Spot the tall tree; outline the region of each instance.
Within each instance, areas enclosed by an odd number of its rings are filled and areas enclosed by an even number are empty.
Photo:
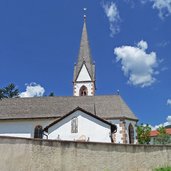
[[[158,133],[158,135],[157,135],[155,143],[158,144],[167,144],[171,143],[171,141],[170,137],[166,132],[166,128],[162,126],[157,129]]]
[[[140,124],[142,125],[137,126],[137,132],[138,140],[139,144],[149,144],[150,140],[150,136],[151,128],[147,123],[146,125]]]
[[[2,89],[1,88],[3,97],[1,98],[10,98],[19,97],[19,91],[16,87],[15,84],[11,83],[10,84]]]

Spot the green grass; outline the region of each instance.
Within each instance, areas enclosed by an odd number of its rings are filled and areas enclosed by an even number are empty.
[[[171,167],[160,167],[162,168],[157,168],[153,170],[155,171],[171,171]]]

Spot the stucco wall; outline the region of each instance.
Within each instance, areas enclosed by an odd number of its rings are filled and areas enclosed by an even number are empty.
[[[41,125],[43,128],[48,125],[56,119],[26,119],[24,120],[20,119],[16,119],[14,120],[6,120],[0,121],[0,136],[9,136],[18,137],[33,138],[34,136],[34,130],[37,125]]]
[[[48,139],[53,139],[68,140],[72,141],[75,140],[81,140],[99,142],[111,142],[111,136],[110,138],[111,130],[111,126],[89,115],[81,111],[76,111],[59,122],[52,126],[48,129]],[[78,128],[78,132],[76,133],[72,133],[71,130],[71,123],[73,118],[77,118]]]
[[[86,95],[91,96],[93,95],[94,83],[92,82],[86,82],[82,83],[84,82],[78,83],[80,82],[74,84],[74,96],[79,96],[80,89],[83,85],[84,86],[87,88],[88,94]]]
[[[62,171],[123,171],[150,171],[154,168],[160,166],[171,165],[171,146],[128,145],[118,144],[93,143],[69,142],[63,142],[51,140],[37,140],[29,139],[0,137],[0,170],[3,171]]]
[[[87,69],[85,65],[85,63],[82,67],[80,72],[76,81],[91,81],[91,79]]]
[[[117,119],[113,120],[110,119],[106,121],[112,122],[111,123],[116,125],[117,127],[116,137],[116,141],[114,142],[119,143],[123,143],[123,138],[122,140],[123,136],[122,131],[122,127],[119,125],[124,122],[122,121]],[[134,144],[137,144],[137,138],[136,140],[137,135],[136,128],[136,121],[133,121],[125,119],[124,121],[125,123],[125,128],[126,140],[126,144],[129,144],[129,132],[128,130],[129,124],[133,124],[132,125],[134,129]]]

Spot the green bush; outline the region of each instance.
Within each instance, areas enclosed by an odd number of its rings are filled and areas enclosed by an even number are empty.
[[[153,170],[155,171],[171,171],[171,167],[163,167],[161,168],[157,168]]]

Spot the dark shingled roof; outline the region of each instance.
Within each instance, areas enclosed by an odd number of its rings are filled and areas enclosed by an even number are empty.
[[[80,45],[79,56],[78,54],[78,59],[77,63],[74,68],[74,77],[73,81],[76,81],[77,78],[81,69],[83,64],[85,64],[92,80],[93,82],[95,79],[95,66],[92,61],[91,52],[90,50],[88,36],[86,26],[86,19],[84,16],[84,23],[82,33]]]
[[[95,114],[100,117],[107,119],[108,118],[123,118],[123,117],[135,120],[139,120],[137,118],[119,95],[112,95],[110,96],[84,96],[80,97],[74,96],[62,97],[58,96],[54,97],[45,97],[23,98],[18,98],[6,99],[0,100],[0,119],[4,119],[27,118],[34,118],[55,117],[60,117],[68,113],[77,107],[81,107],[82,108],[88,112]]]

